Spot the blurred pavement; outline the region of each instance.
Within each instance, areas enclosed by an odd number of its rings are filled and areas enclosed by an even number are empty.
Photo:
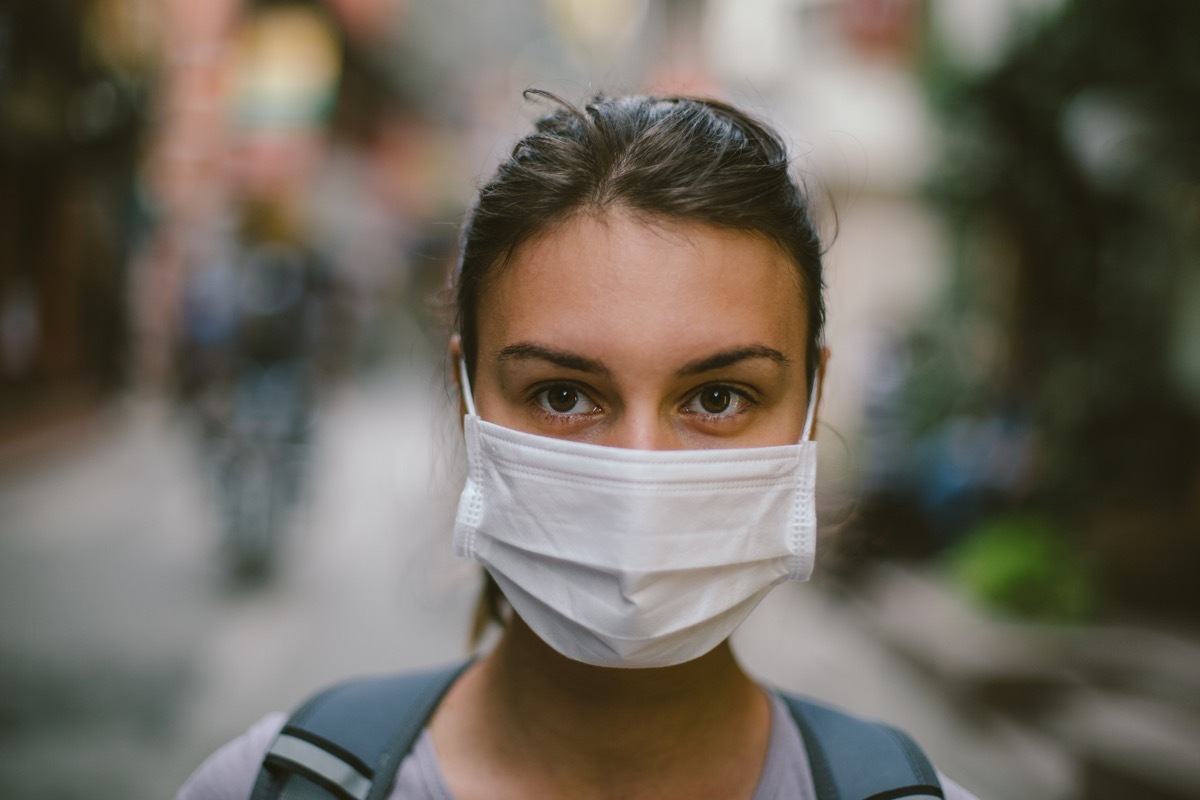
[[[436,369],[422,366],[341,389],[328,400],[320,424],[312,488],[274,581],[257,589],[237,588],[224,579],[217,556],[215,520],[192,444],[173,412],[156,402],[133,400],[104,414],[90,434],[64,453],[27,465],[0,465],[0,796],[53,798],[166,798],[207,753],[270,710],[290,708],[314,688],[338,677],[437,663],[463,655],[476,582],[474,568],[452,558],[447,535],[459,481],[454,426]],[[924,676],[878,641],[861,615],[816,584],[786,585],[773,592],[737,635],[739,654],[765,680],[906,726],[929,750],[942,769],[989,800],[1054,800],[1071,796],[1071,766],[1062,755],[998,721],[967,714]]]

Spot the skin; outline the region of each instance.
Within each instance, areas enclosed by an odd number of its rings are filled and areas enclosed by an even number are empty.
[[[782,251],[763,237],[690,222],[637,218],[620,210],[577,215],[551,232],[522,245],[480,298],[473,400],[482,419],[522,431],[616,447],[647,449],[747,447],[794,443],[801,438],[809,394],[804,360],[807,326],[796,269]],[[476,663],[451,689],[432,719],[431,732],[449,786],[459,800],[560,797],[602,800],[650,798],[751,798],[766,755],[770,722],[768,699],[736,662],[727,642],[690,663],[655,669],[608,669],[572,661],[551,650],[515,614],[494,649]]]

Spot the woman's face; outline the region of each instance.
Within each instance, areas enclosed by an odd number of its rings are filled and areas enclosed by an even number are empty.
[[[479,415],[487,421],[525,432],[618,447],[650,450],[759,446],[796,443],[801,437],[809,395],[804,362],[807,324],[795,267],[775,245],[762,237],[701,224],[660,219],[641,221],[615,210],[601,215],[578,215],[560,227],[521,246],[480,297],[474,397]]]

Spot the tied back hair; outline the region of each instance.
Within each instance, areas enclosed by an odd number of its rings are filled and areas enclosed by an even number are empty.
[[[518,246],[559,226],[578,213],[622,209],[646,217],[697,222],[766,236],[785,252],[796,266],[809,326],[806,359],[810,381],[817,365],[824,320],[821,246],[807,198],[793,178],[787,150],[778,134],[751,116],[721,101],[684,97],[594,97],[582,110],[547,91],[531,89],[524,96],[549,99],[558,107],[537,121],[534,132],[520,140],[489,182],[483,186],[464,226],[455,285],[456,329],[461,336],[469,374],[473,379],[477,348],[476,327],[478,300],[489,279],[502,269]]]

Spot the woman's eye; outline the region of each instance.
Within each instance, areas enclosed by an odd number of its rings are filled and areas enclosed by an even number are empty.
[[[548,412],[559,415],[574,415],[590,413],[597,410],[597,405],[583,391],[571,386],[563,385],[550,387],[542,390],[534,398],[534,402],[542,409]]]
[[[709,416],[731,416],[745,410],[751,402],[746,395],[728,386],[715,385],[704,387],[691,398],[683,408],[685,412],[703,414]]]
[[[706,413],[719,414],[725,412],[733,401],[733,395],[729,389],[722,387],[707,388],[698,395],[699,403]]]

